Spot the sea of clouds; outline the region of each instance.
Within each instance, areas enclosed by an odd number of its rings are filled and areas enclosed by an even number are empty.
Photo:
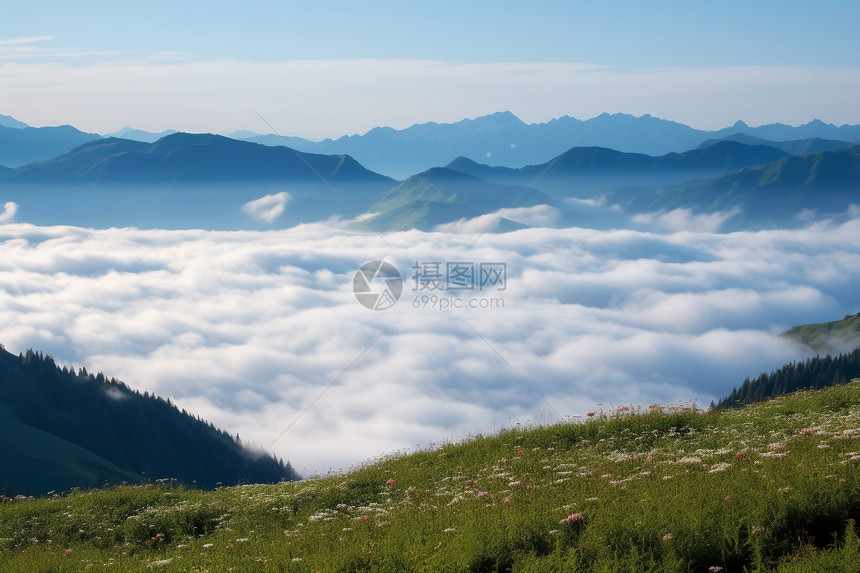
[[[357,233],[318,223],[273,231],[179,231],[35,226],[11,222],[0,226],[0,340],[11,353],[40,349],[62,363],[119,378],[136,389],[170,397],[177,405],[288,460],[305,475],[343,469],[373,457],[520,424],[548,423],[626,404],[693,402],[705,407],[745,379],[812,354],[777,335],[795,324],[833,320],[860,310],[860,218],[843,223],[817,223],[803,229],[729,233],[696,232],[532,228],[503,234],[435,232]],[[472,291],[416,291],[413,266],[426,271],[426,263],[504,263],[507,281]],[[355,270],[372,260],[386,260],[403,274],[403,295],[394,307],[376,312],[359,304],[352,290]],[[494,308],[438,308],[452,297]],[[276,202],[253,207],[264,213],[283,205]]]

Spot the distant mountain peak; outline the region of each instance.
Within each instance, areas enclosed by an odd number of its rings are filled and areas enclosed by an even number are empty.
[[[745,121],[739,120],[733,124],[732,129],[748,129],[749,125],[744,122]]]

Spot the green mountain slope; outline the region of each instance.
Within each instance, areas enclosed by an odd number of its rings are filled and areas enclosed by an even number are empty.
[[[856,315],[849,315],[840,320],[820,323],[796,326],[788,330],[781,335],[806,345],[815,351],[832,352],[843,348],[860,346],[860,312]]]
[[[705,412],[688,407],[621,408],[577,422],[513,429],[435,448],[373,461],[348,473],[278,485],[223,488],[210,492],[161,486],[122,487],[66,497],[0,504],[0,568],[4,571],[80,571],[96,569],[131,571],[415,571],[627,571],[648,572],[685,571],[855,571],[860,558],[857,521],[860,503],[860,379],[852,383],[819,391],[798,393],[739,409]]]
[[[850,205],[860,201],[860,144],[849,148],[800,156],[790,156],[772,163],[744,168],[717,179],[693,182],[651,191],[638,189],[618,191],[610,195],[610,200],[619,203],[629,211],[640,212],[689,208],[699,212],[727,211],[737,207],[743,212],[731,221],[753,223],[761,225],[790,223],[797,215],[805,210],[814,211],[819,214],[843,213]]]
[[[476,177],[446,168],[435,168],[410,177],[383,195],[368,207],[367,211],[376,215],[369,222],[378,231],[415,229],[430,230],[438,225],[475,217],[507,208],[525,207],[552,203],[551,199],[540,191],[526,186],[489,183]],[[516,224],[507,220],[503,225],[505,230],[511,230]]]

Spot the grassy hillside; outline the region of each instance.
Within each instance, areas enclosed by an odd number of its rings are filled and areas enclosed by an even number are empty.
[[[860,379],[841,386],[792,394],[740,409],[712,412],[676,407],[620,408],[612,413],[589,416],[584,422],[504,431],[431,450],[374,461],[349,473],[277,485],[224,488],[210,492],[150,484],[80,492],[62,498],[26,500],[0,504],[0,570],[7,572],[58,571],[399,571],[853,571],[860,558],[856,519],[860,516]]]
[[[796,326],[781,334],[802,343],[817,351],[831,351],[841,348],[860,345],[860,312],[856,315],[849,315],[840,320],[828,322]]]

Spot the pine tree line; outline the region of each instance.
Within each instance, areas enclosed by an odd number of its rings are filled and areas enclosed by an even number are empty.
[[[712,401],[711,407],[719,409],[724,408],[739,407],[749,403],[757,402],[770,397],[781,395],[804,389],[818,389],[830,386],[847,383],[854,378],[860,377],[860,347],[850,352],[833,357],[829,355],[824,357],[816,356],[800,362],[793,362],[769,373],[763,373],[753,380],[746,378],[740,387],[734,388],[728,396],[719,400],[715,406]]]
[[[0,403],[22,423],[61,438],[87,450],[119,467],[140,475],[142,480],[172,478],[180,482],[205,488],[242,483],[272,483],[300,478],[291,466],[273,456],[243,447],[239,439],[176,407],[171,401],[145,392],[141,394],[114,378],[107,379],[102,373],[94,375],[81,368],[77,373],[66,367],[59,367],[50,356],[30,350],[17,356],[0,350]]]

